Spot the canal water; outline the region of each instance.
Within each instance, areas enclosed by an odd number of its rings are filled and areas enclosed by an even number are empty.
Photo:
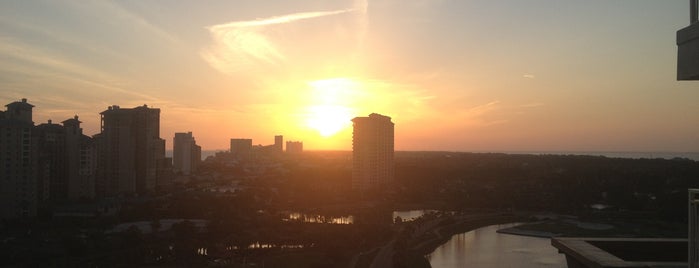
[[[514,227],[518,224],[505,224],[488,226],[464,233],[453,235],[449,241],[442,245],[426,257],[433,268],[480,267],[494,267],[507,268],[511,267],[536,268],[566,268],[565,256],[558,253],[557,249],[550,245],[550,239],[497,233],[498,229]]]

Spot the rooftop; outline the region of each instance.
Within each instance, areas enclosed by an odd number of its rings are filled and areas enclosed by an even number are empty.
[[[680,267],[687,268],[687,239],[649,238],[553,238],[550,243],[559,250],[559,252],[565,254],[568,268],[581,268],[585,267],[604,268],[610,268],[620,267],[628,268],[640,267],[650,268],[659,267],[668,268]]]

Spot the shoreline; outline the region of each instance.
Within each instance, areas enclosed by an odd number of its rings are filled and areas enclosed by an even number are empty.
[[[531,237],[544,238],[550,238],[558,236],[559,234],[549,232],[537,231],[526,230],[520,229],[516,227],[512,227],[510,228],[506,228],[497,230],[496,232],[502,234],[514,235]]]
[[[421,259],[420,267],[431,268],[429,261],[426,256],[432,253],[439,247],[444,244],[455,235],[468,232],[480,228],[493,225],[522,222],[527,221],[523,217],[510,214],[503,214],[493,215],[479,215],[457,219],[455,223],[449,223],[445,225],[439,224],[425,231],[424,234],[430,234],[432,237],[410,246],[408,255],[413,255],[409,258]],[[446,219],[438,219],[443,222]]]

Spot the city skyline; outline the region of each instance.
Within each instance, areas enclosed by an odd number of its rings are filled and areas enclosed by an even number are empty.
[[[699,92],[695,83],[675,81],[676,48],[675,31],[688,25],[687,1],[538,1],[381,1],[296,1],[284,4],[235,1],[211,2],[206,5],[190,3],[112,1],[89,3],[65,1],[11,2],[0,4],[0,58],[0,102],[9,103],[26,97],[34,106],[36,124],[79,116],[86,135],[99,133],[99,111],[116,103],[129,108],[146,104],[162,109],[161,130],[169,139],[174,132],[193,131],[203,150],[227,149],[230,137],[247,137],[266,145],[274,142],[268,133],[283,133],[288,139],[305,141],[304,149],[351,149],[351,118],[371,113],[390,114],[396,123],[395,150],[520,151],[699,151]]]

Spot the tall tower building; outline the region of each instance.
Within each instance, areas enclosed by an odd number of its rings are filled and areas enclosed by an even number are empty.
[[[57,201],[67,199],[68,191],[68,174],[67,169],[68,163],[66,149],[67,149],[65,131],[62,125],[55,124],[50,119],[47,123],[43,123],[36,126],[33,132],[33,138],[36,145],[38,166],[37,171],[37,181],[38,187],[37,198],[40,203],[49,200]]]
[[[66,150],[65,148],[66,167],[66,171],[68,179],[68,190],[67,195],[69,199],[76,200],[82,198],[94,198],[95,192],[95,146],[92,138],[83,134],[81,126],[77,115],[72,118],[62,121],[64,131]]]
[[[299,141],[287,141],[286,144],[286,152],[289,154],[301,154],[303,151],[303,142]]]
[[[95,168],[93,160],[94,149],[92,139],[82,133],[81,123],[77,115],[73,118],[63,121],[61,125],[53,123],[50,119],[47,123],[40,124],[35,127],[33,133],[33,138],[37,148],[38,171],[37,176],[38,191],[37,195],[39,202],[50,200],[54,201],[70,199],[94,198],[94,174]]]
[[[251,157],[250,156],[252,152],[252,139],[251,139],[232,138],[234,139],[230,139],[230,153],[235,156],[241,158]]]
[[[36,167],[36,147],[32,138],[32,132],[34,125],[32,118],[32,110],[34,106],[28,103],[25,98],[20,101],[11,103],[6,105],[6,111],[0,111],[0,218],[10,218],[31,217],[36,215],[37,202]]]
[[[186,133],[175,133],[173,141],[173,164],[175,172],[180,172],[185,175],[189,175],[196,171],[201,159],[201,147],[197,145],[191,131]]]
[[[385,189],[388,185],[392,183],[394,178],[394,124],[388,116],[373,113],[366,117],[357,117],[353,119],[353,159],[352,188],[362,192]]]
[[[283,152],[283,136],[281,135],[276,135],[274,141],[275,139],[274,147],[276,152],[281,153]]]
[[[96,136],[98,152],[98,182],[97,187],[98,195],[105,196],[111,196],[121,194],[143,193],[154,189],[158,180],[158,164],[163,162],[165,155],[165,140],[161,139],[159,135],[160,109],[150,108],[145,105],[133,108],[124,108],[114,105],[101,113],[101,133]]]

